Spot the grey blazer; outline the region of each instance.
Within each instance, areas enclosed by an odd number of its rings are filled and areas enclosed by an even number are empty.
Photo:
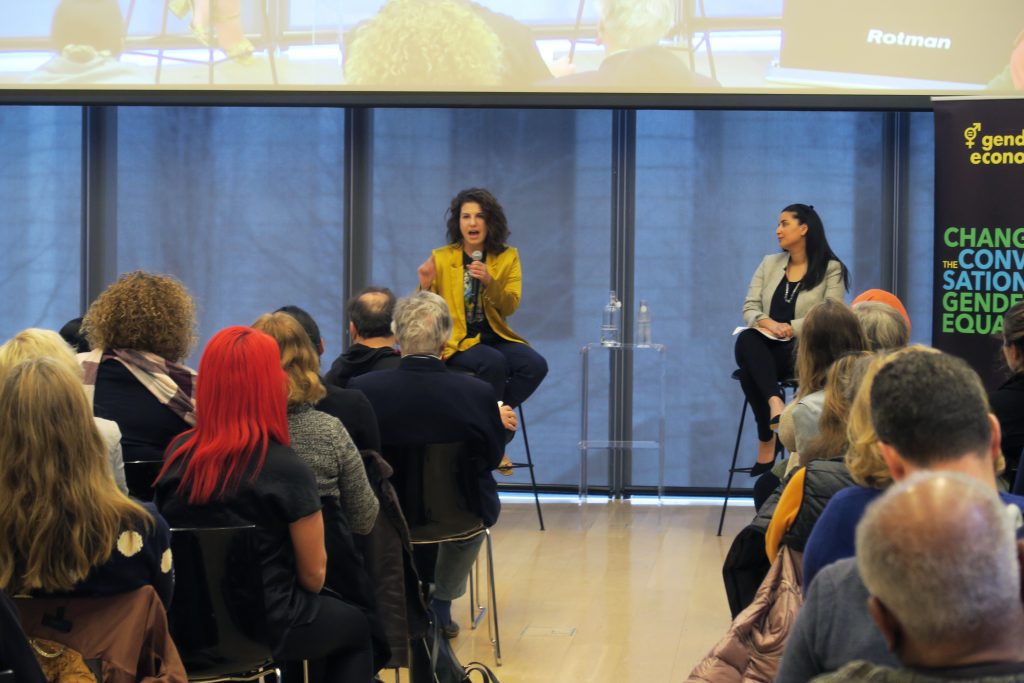
[[[769,317],[768,313],[773,295],[779,284],[785,276],[785,271],[789,261],[789,255],[786,251],[765,256],[752,277],[743,307],[743,317],[748,327],[754,327],[758,321]],[[816,286],[808,290],[800,290],[796,297],[795,318],[791,323],[796,337],[802,331],[803,319],[813,306],[828,298],[843,302],[845,290],[843,281],[841,264],[836,260],[830,260],[823,280]]]

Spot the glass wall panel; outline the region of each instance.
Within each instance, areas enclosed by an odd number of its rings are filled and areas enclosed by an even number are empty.
[[[907,250],[901,263],[906,264],[907,271],[902,278],[906,284],[907,289],[903,300],[912,321],[912,341],[930,344],[932,329],[932,291],[934,240],[934,181],[935,177],[934,156],[934,115],[930,112],[910,113],[910,152],[908,162],[907,187],[907,224],[901,228],[907,233],[907,239],[903,241]]]
[[[879,215],[882,209],[883,114],[831,112],[697,112],[638,112],[636,251],[636,300],[647,299],[653,316],[653,341],[669,345],[667,486],[724,487],[742,400],[738,383],[729,378],[735,367],[732,330],[742,324],[741,307],[751,277],[763,255],[778,251],[775,228],[781,208],[795,201],[814,205],[822,217],[831,246],[851,270],[850,294],[881,284],[881,254],[888,246],[880,237]],[[655,417],[642,400],[648,387],[641,382],[634,385],[637,429],[651,431]],[[654,458],[638,458],[634,464],[634,485],[654,485],[657,474]],[[749,419],[740,453],[744,464],[756,454],[753,424]]]
[[[7,107],[0,107],[0,173],[0,272],[2,276],[0,303],[0,340],[6,339],[19,330],[31,326],[59,329],[66,321],[80,315],[81,277],[81,109],[74,107]]]
[[[477,186],[490,188],[505,207],[511,231],[510,243],[519,249],[523,272],[523,297],[519,310],[509,323],[547,359],[550,370],[547,379],[524,407],[539,482],[572,485],[578,481],[577,450],[579,419],[580,346],[598,338],[601,311],[607,296],[610,267],[611,114],[606,111],[428,110],[392,109],[375,111],[373,147],[373,222],[369,229],[372,283],[391,287],[399,296],[413,291],[417,285],[416,269],[445,238],[445,211],[452,197],[462,188]],[[607,483],[600,453],[591,464],[593,485]],[[519,436],[508,448],[513,461],[522,459],[522,440]],[[603,399],[595,393],[592,402],[607,401],[607,381],[600,384]],[[521,469],[511,481],[529,481]],[[606,417],[594,430],[607,430]]]
[[[119,109],[117,267],[119,272],[140,269],[169,273],[183,280],[197,300],[199,317],[198,347],[190,360],[197,363],[203,345],[215,331],[232,324],[250,324],[259,314],[290,304],[302,306],[318,320],[326,343],[325,363],[340,353],[342,318],[344,174],[344,111],[337,109],[267,108],[123,108]]]

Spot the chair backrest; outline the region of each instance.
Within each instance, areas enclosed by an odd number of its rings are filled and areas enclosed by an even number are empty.
[[[172,634],[190,676],[206,677],[245,672],[263,667],[273,659],[267,643],[261,565],[256,548],[256,526],[214,528],[173,528],[171,542],[175,565],[175,596],[168,614]]]
[[[162,460],[140,460],[124,462],[125,476],[129,492],[134,497],[143,501],[152,501],[154,497],[154,489],[153,484],[156,478],[164,464]]]
[[[470,445],[464,442],[395,446],[385,445],[383,449],[385,458],[394,470],[391,480],[400,501],[410,532],[412,543],[429,543],[469,536],[482,531],[484,526],[479,514],[479,488],[476,466],[470,457]]]
[[[85,662],[102,680],[113,681],[153,680],[163,683],[184,683],[186,679],[185,669],[168,631],[167,620],[163,605],[153,586],[145,585],[132,591],[97,597],[81,597],[59,594],[35,597],[19,596],[14,599],[24,631],[29,637],[54,641],[77,651]]]

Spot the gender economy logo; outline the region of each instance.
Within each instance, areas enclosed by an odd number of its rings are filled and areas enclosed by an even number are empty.
[[[975,122],[963,130],[965,145],[969,150],[973,150],[976,145],[980,144],[981,151],[970,151],[969,160],[972,165],[1024,165],[1024,127],[1020,131],[996,134],[982,134],[983,127],[981,122]]]

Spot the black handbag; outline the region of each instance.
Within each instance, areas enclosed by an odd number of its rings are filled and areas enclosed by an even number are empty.
[[[419,641],[414,649],[413,662],[410,678],[413,683],[474,683],[471,674],[479,673],[484,683],[500,683],[499,678],[485,665],[475,661],[464,667],[458,659],[437,623],[435,615],[430,611],[431,620],[425,637]]]

